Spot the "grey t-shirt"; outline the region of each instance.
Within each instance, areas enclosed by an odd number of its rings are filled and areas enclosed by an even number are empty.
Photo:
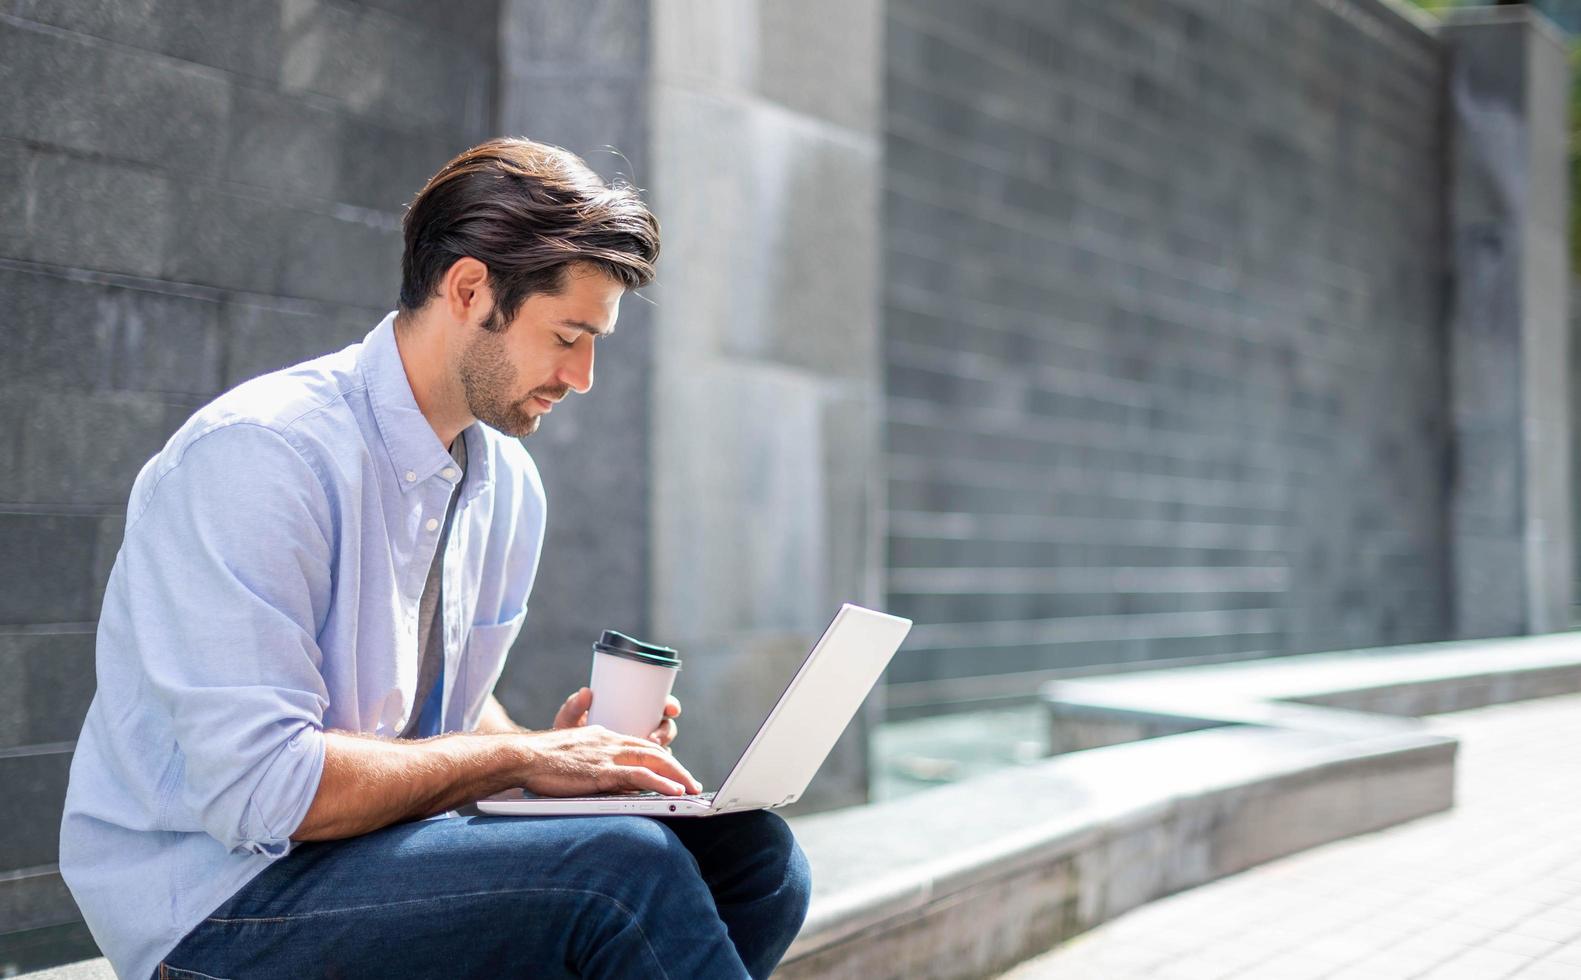
[[[411,738],[416,735],[422,709],[441,673],[444,658],[442,600],[443,562],[456,504],[466,469],[465,437],[463,432],[451,443],[450,451],[463,477],[457,480],[450,497],[444,522],[420,601],[418,631],[420,664],[417,691],[412,716],[399,738]]]

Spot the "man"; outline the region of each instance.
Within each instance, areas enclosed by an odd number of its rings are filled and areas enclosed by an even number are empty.
[[[456,157],[431,179],[406,212],[400,306],[355,346],[243,383],[198,411],[141,470],[131,490],[124,541],[109,578],[97,639],[98,687],[73,758],[60,842],[60,869],[98,943],[122,977],[715,977],[768,976],[799,929],[808,905],[809,868],[783,820],[768,811],[692,820],[619,817],[518,818],[457,815],[454,808],[517,785],[548,796],[637,789],[680,794],[703,788],[669,752],[681,706],[673,697],[647,740],[585,724],[589,690],[568,697],[548,731],[516,727],[491,692],[525,616],[545,528],[545,492],[522,443],[563,396],[592,388],[596,340],[612,332],[623,292],[650,282],[659,248],[658,223],[629,186],[607,186],[572,153],[524,140],[493,140]]]

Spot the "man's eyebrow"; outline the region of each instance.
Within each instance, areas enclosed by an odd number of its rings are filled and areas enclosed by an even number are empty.
[[[592,334],[596,337],[606,337],[613,333],[613,330],[602,331],[590,324],[576,319],[567,318],[560,321],[563,325],[579,329]]]

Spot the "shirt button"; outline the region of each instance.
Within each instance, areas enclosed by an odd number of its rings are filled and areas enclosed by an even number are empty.
[[[416,472],[408,470],[405,474],[405,479],[409,482],[414,482],[416,479]]]
[[[443,477],[447,479],[453,479],[457,476],[457,472],[454,468],[448,467],[441,471]]]
[[[432,531],[436,530],[439,524],[438,520],[434,518],[430,518],[426,523],[427,530]]]

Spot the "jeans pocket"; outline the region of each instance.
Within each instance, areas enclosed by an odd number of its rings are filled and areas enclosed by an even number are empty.
[[[226,978],[218,978],[206,973],[172,967],[165,963],[160,963],[157,977],[161,980],[226,980]]]

